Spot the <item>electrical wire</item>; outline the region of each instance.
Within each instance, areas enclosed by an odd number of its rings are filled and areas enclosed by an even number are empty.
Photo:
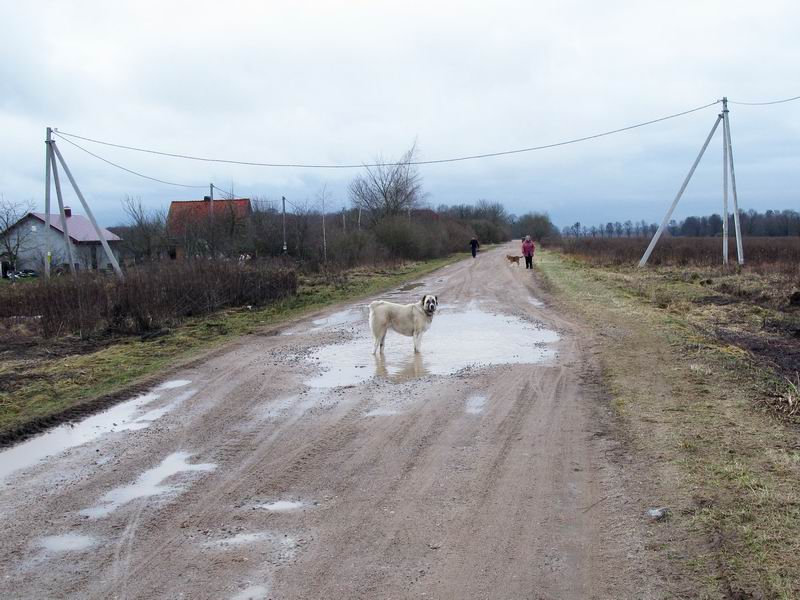
[[[110,165],[134,175],[163,184],[180,187],[189,188],[205,188],[208,186],[202,185],[191,185],[167,181],[150,176],[144,174],[127,168],[102,157],[86,149],[72,141],[62,136],[59,136],[60,138],[86,153]],[[54,136],[59,134],[53,130]]]
[[[272,163],[213,158],[166,152],[109,142],[60,131],[52,131],[64,140],[64,136],[112,147],[157,155],[196,161],[265,167],[282,168],[345,169],[394,166],[399,163],[393,162],[383,163],[339,164]],[[522,153],[558,147],[595,139],[661,122],[703,110],[720,103],[721,99],[698,107],[624,127],[599,133],[548,144],[503,151],[431,160],[409,161],[408,165],[426,165],[448,163],[502,156]]]
[[[745,102],[728,100],[728,103],[731,104],[753,106],[761,106],[779,104],[799,100],[800,96],[793,97],[779,100],[762,102]]]

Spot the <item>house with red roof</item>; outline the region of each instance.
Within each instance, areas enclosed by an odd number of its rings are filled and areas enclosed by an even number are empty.
[[[208,196],[201,200],[177,201],[171,202],[167,218],[167,234],[171,244],[170,254],[171,258],[182,258],[188,256],[211,256],[229,254],[238,250],[237,246],[244,235],[249,218],[252,213],[251,200],[246,198],[211,200]]]
[[[42,271],[46,255],[49,250],[51,268],[68,267],[67,243],[70,246],[74,263],[77,269],[112,269],[97,233],[89,219],[81,215],[73,214],[69,207],[65,207],[67,237],[58,212],[50,215],[50,228],[46,228],[46,214],[35,212],[28,213],[5,231],[1,233],[3,241],[0,251],[4,272],[9,269]],[[101,233],[119,261],[119,245],[121,238],[106,229],[101,228]]]

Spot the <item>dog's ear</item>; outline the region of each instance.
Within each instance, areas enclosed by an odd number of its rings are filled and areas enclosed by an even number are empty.
[[[438,296],[435,295],[433,296],[435,301],[437,304],[438,306]]]

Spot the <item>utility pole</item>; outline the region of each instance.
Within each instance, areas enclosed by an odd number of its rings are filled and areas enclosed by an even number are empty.
[[[343,231],[344,234],[346,234],[346,216],[345,209],[343,206],[342,211]]]
[[[639,263],[639,267],[643,267],[647,261],[668,222],[670,217],[682,195],[719,124],[722,123],[723,141],[723,264],[728,265],[728,242],[729,234],[728,219],[728,176],[729,172],[733,202],[734,220],[737,248],[737,258],[740,265],[744,264],[743,248],[736,186],[727,101],[727,97],[722,98],[722,112],[718,114],[713,127],[673,202]]]
[[[362,207],[359,206],[358,211],[358,230],[360,233],[361,229],[361,223],[362,211]]]
[[[723,264],[728,265],[728,143],[725,125],[723,121],[723,250]],[[728,112],[727,103],[727,98],[723,96],[723,119]]]
[[[727,153],[730,171],[731,186],[734,212],[734,221],[737,245],[737,258],[740,265],[744,264],[744,259],[742,239],[739,215],[738,201],[735,176],[731,137],[728,111],[724,109],[723,116],[723,129],[724,135],[727,141]],[[725,97],[723,106],[727,109],[727,100]]]
[[[45,220],[44,243],[44,267],[45,279],[49,281],[50,275],[50,266],[51,254],[49,241],[50,229],[51,225],[50,210],[51,176],[51,160],[50,158],[51,152],[50,148],[52,132],[51,128],[47,126],[46,133],[46,178],[45,201]]]
[[[326,190],[323,187],[322,198],[322,222],[323,244],[323,258],[325,263],[327,263],[327,246],[326,237],[325,214],[325,194]]]
[[[657,231],[653,237],[638,265],[639,267],[643,267],[647,262],[657,242],[667,225],[672,214],[684,192],[715,132],[720,123],[724,119],[720,113],[717,118],[700,151],[678,192]]]
[[[56,194],[59,207],[60,217],[67,255],[67,259],[69,263],[70,272],[75,276],[75,267],[67,220],[65,214],[63,198],[57,166],[56,159],[54,154],[55,142],[51,140],[48,147],[48,151]]]
[[[210,182],[209,187],[210,191],[209,200],[209,214],[208,219],[209,227],[210,249],[212,257],[213,258],[215,254],[214,215],[213,209],[214,195],[214,184]]]
[[[282,196],[282,204],[283,226],[283,253],[286,254],[287,252],[286,223],[286,200],[284,196]]]
[[[109,245],[90,208],[61,154],[55,142],[51,142],[51,146],[53,151],[64,171],[84,209],[94,229],[110,263],[120,279],[124,279],[124,276],[116,258],[111,250]],[[63,221],[66,225],[66,220],[63,216],[63,207],[62,214]],[[56,172],[54,167],[54,174]]]

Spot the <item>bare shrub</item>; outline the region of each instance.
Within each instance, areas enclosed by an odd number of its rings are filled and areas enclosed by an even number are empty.
[[[210,313],[221,308],[248,305],[258,306],[295,294],[297,287],[297,273],[278,262],[241,263],[230,261],[200,260],[158,264],[148,268],[137,267],[129,270],[124,281],[89,272],[78,276],[53,278],[50,282],[42,281],[4,287],[0,295],[0,318],[34,317],[42,336],[49,337],[72,333],[84,337],[105,331],[140,333],[175,324],[190,316]]]

